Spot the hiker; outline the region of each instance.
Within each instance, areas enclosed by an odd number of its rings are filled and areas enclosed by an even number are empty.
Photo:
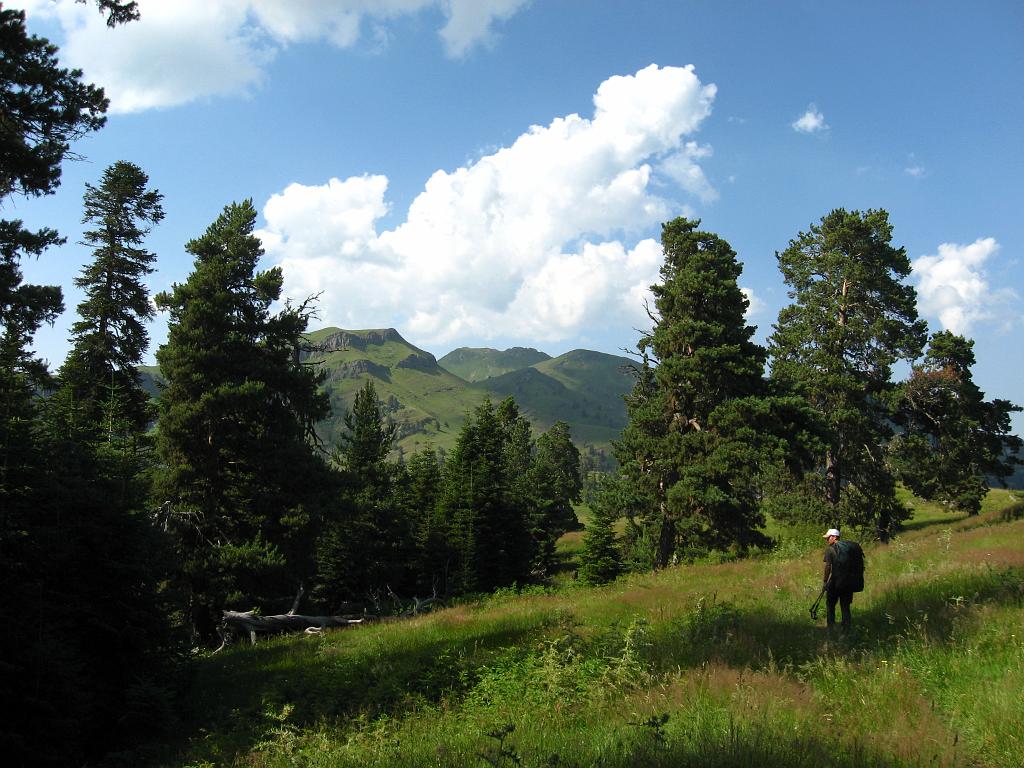
[[[827,545],[824,555],[823,589],[826,593],[827,625],[829,631],[834,631],[836,603],[840,605],[842,620],[841,629],[844,635],[849,631],[852,622],[851,615],[851,605],[854,592],[863,591],[863,580],[864,562],[863,551],[858,543],[850,541],[841,541],[840,530],[831,527],[824,535]]]

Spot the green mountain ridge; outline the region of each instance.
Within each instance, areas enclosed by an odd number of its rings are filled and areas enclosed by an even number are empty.
[[[532,348],[514,347],[502,351],[490,348],[480,348],[462,347],[451,351],[438,361],[439,365],[452,373],[469,382],[474,383],[525,368],[551,359],[550,355]]]
[[[630,360],[600,352],[578,349],[522,369],[478,382],[474,386],[484,389],[498,399],[511,395],[530,419],[545,430],[560,419],[569,423],[575,440],[580,443],[607,444],[618,437],[627,422],[626,408],[622,397],[632,389],[633,379],[629,372]]]
[[[633,378],[623,369],[629,360],[587,350],[576,350],[556,358],[534,349],[518,348],[503,351],[480,348],[460,348],[437,360],[433,355],[410,344],[394,329],[348,330],[327,327],[308,335],[312,348],[302,357],[306,363],[319,364],[328,375],[323,385],[331,400],[332,416],[317,429],[327,445],[334,445],[344,432],[344,415],[366,378],[371,378],[390,419],[396,423],[400,450],[411,452],[430,442],[445,450],[453,446],[466,415],[487,397],[496,402],[511,394],[537,431],[544,431],[560,419],[569,423],[575,442],[605,446],[619,435],[626,421],[622,396],[630,390]],[[449,370],[449,366],[476,378],[489,370],[504,370],[501,374],[470,381]]]
[[[332,414],[317,426],[318,434],[328,448],[335,446],[345,431],[344,416],[366,379],[372,379],[387,416],[396,424],[399,451],[411,454],[429,443],[446,450],[452,448],[468,413],[489,397],[495,403],[511,395],[537,432],[549,429],[558,419],[568,422],[575,443],[607,448],[627,423],[623,396],[631,390],[633,379],[627,370],[629,359],[589,350],[574,350],[554,358],[538,350],[519,347],[504,351],[480,348],[458,348],[440,359],[404,340],[396,328],[351,330],[329,327],[308,333],[309,348],[302,353],[301,362],[316,366],[327,374],[322,385],[330,400]],[[163,379],[157,366],[141,366],[140,371],[146,391],[158,398]],[[449,365],[469,376],[482,376],[479,380],[468,380],[449,369]],[[503,371],[494,376],[483,376],[485,371]]]
[[[317,366],[327,374],[322,386],[329,396],[332,415],[318,425],[318,434],[328,447],[336,445],[344,432],[344,416],[367,377],[371,379],[387,414],[397,427],[398,447],[403,451],[416,451],[429,441],[442,448],[452,447],[468,411],[482,401],[482,396],[470,391],[466,382],[438,366],[433,355],[409,343],[394,329],[347,330],[331,327],[308,334],[309,348],[302,356],[303,362]]]

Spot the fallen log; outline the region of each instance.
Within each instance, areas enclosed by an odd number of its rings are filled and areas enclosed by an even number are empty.
[[[318,631],[331,627],[343,627],[362,623],[365,619],[342,616],[314,616],[286,614],[264,616],[258,615],[253,611],[243,612],[224,610],[222,623],[225,630],[238,633],[248,633],[252,644],[255,644],[257,633],[272,633],[292,631],[299,632],[314,628]],[[227,637],[226,632],[224,638],[225,644]]]

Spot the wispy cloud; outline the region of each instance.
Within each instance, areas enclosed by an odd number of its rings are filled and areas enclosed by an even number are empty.
[[[658,166],[658,170],[670,178],[685,190],[698,197],[705,202],[710,202],[718,199],[719,195],[716,189],[711,185],[698,161],[709,158],[713,154],[711,146],[690,142],[686,143],[683,148],[663,159]]]
[[[924,178],[927,174],[927,170],[924,165],[917,161],[916,155],[913,153],[908,154],[908,165],[904,167],[904,173],[914,178]]]
[[[812,102],[804,113],[790,125],[796,132],[809,134],[828,130],[830,126],[825,121],[824,115],[817,108]]]

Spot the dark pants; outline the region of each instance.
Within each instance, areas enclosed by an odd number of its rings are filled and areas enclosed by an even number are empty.
[[[826,595],[827,619],[827,625],[830,630],[834,628],[835,622],[835,612],[837,601],[841,607],[842,624],[841,626],[844,633],[848,631],[851,625],[851,605],[853,597],[853,593],[849,591],[835,591],[829,590]]]

